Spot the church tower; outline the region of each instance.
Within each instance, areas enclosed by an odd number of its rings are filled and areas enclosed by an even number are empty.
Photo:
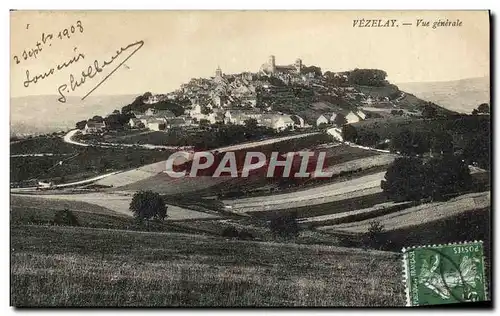
[[[222,77],[222,71],[219,65],[217,69],[216,68],[216,72],[215,76],[218,77]]]
[[[300,59],[296,59],[294,66],[295,66],[296,70],[296,72],[300,74],[302,70],[302,60]]]
[[[276,56],[273,55],[269,56],[268,64],[269,68],[269,70],[271,73],[275,73],[276,71],[275,57]]]

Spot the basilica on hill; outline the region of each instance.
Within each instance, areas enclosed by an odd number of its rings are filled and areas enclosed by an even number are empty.
[[[275,59],[275,55],[270,55],[267,63],[262,64],[260,71],[261,72],[268,75],[279,73],[297,74],[301,74],[302,72],[303,65],[302,64],[302,60],[300,59],[296,59],[295,63],[291,65],[276,65]]]

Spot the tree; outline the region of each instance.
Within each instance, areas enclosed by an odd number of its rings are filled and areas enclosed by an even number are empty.
[[[302,73],[306,74],[310,73],[314,73],[314,76],[317,77],[321,77],[322,75],[322,71],[320,67],[315,66],[311,65],[313,66],[303,67],[302,68]]]
[[[394,152],[399,152],[404,155],[411,156],[416,155],[420,155],[428,151],[429,147],[429,141],[425,133],[416,131],[411,131],[406,129],[392,136],[391,143],[391,150]]]
[[[357,140],[358,144],[371,147],[377,145],[380,140],[380,136],[375,132],[371,131],[367,131],[359,135]]]
[[[153,105],[154,108],[160,110],[170,110],[175,116],[179,116],[183,114],[184,114],[184,108],[181,104],[171,100],[163,100]]]
[[[251,130],[256,130],[258,126],[258,121],[254,118],[250,118],[244,121],[245,128],[246,127]]]
[[[483,131],[483,132],[476,134],[466,145],[463,152],[463,156],[468,164],[476,164],[480,167],[488,170],[490,169],[491,159],[490,157],[491,145],[490,135],[489,131]]]
[[[64,210],[57,211],[54,216],[53,223],[53,224],[58,225],[76,226],[80,226],[79,222],[77,218],[73,213],[73,212],[68,209],[64,209]]]
[[[430,145],[430,149],[432,153],[438,153],[436,154],[446,155],[453,154],[454,151],[453,138],[449,133],[445,132],[441,132],[436,134],[431,138]]]
[[[210,125],[210,121],[206,119],[200,119],[199,121],[199,125],[202,126],[208,126]]]
[[[336,124],[338,126],[342,126],[348,123],[346,118],[342,113],[341,115],[340,113],[336,115],[334,119],[334,124]]]
[[[432,102],[431,104],[430,102],[425,104],[423,109],[422,112],[422,117],[427,118],[433,118],[437,116],[437,111],[436,107]]]
[[[490,113],[490,109],[489,104],[485,103],[483,103],[478,106],[477,110],[479,113],[483,113],[485,114]]]
[[[87,120],[83,120],[76,123],[76,128],[80,130],[83,130],[85,127],[87,123]]]
[[[116,109],[111,113],[114,114],[120,114],[120,111]]]
[[[279,214],[272,218],[270,222],[270,227],[271,231],[275,237],[280,237],[288,239],[294,237],[298,237],[300,229],[297,220],[296,214],[292,213],[290,214]]]
[[[418,200],[422,198],[424,186],[423,164],[421,159],[412,157],[398,157],[389,166],[383,180],[381,181],[381,185],[384,195],[395,201]]]
[[[472,182],[472,178],[468,166],[457,157],[453,156],[444,156],[431,159],[424,164],[424,178],[423,195],[426,197],[430,197],[434,200],[443,200],[451,195],[468,191]]]
[[[93,116],[91,120],[98,123],[102,123],[104,120],[102,116],[101,116],[95,115],[97,116]]]
[[[167,207],[162,197],[157,193],[150,191],[140,191],[135,193],[131,202],[129,208],[136,218],[148,220],[153,219],[164,220],[167,215]]]
[[[354,142],[356,142],[358,135],[357,137],[357,132],[356,128],[349,124],[346,124],[342,126],[342,136],[345,141]]]

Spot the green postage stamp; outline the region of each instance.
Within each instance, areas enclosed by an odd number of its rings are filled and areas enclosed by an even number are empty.
[[[487,286],[485,277],[483,243],[479,241],[461,243],[403,248],[403,265],[404,281],[406,288],[407,306],[413,306],[434,305],[483,301],[487,300]]]

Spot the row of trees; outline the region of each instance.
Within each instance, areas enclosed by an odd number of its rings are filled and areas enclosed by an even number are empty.
[[[129,113],[132,111],[145,112],[149,108],[154,108],[160,110],[169,110],[173,112],[177,116],[182,115],[186,107],[190,105],[189,99],[163,100],[157,103],[153,104],[145,104],[144,102],[153,95],[149,92],[146,93],[135,98],[133,102],[121,108],[121,113]]]
[[[385,71],[377,69],[360,69],[356,68],[348,73],[348,82],[352,84],[362,85],[369,86],[384,86],[388,84],[386,80],[387,74]]]

